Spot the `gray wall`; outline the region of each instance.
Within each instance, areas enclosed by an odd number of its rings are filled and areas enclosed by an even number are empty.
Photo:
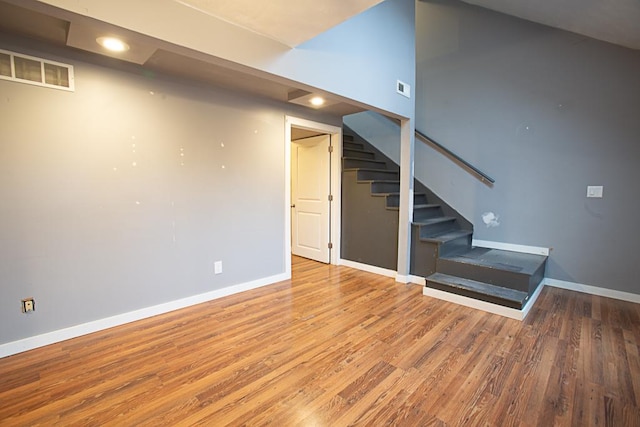
[[[390,120],[375,112],[368,111],[353,114],[343,117],[343,123],[347,126],[355,131],[364,139],[390,159],[398,166],[400,163],[400,127],[397,122]]]
[[[418,1],[416,7],[417,31],[417,91],[416,126],[496,179],[494,188],[487,187],[422,143],[416,145],[416,176],[474,223],[477,239],[553,248],[547,272],[548,277],[640,294],[636,278],[640,276],[636,240],[640,235],[638,186],[640,182],[640,52],[620,47],[457,2]],[[586,199],[586,185],[604,185],[604,199]],[[485,211],[499,215],[499,226],[487,228],[480,218]]]
[[[69,63],[75,66],[76,89],[73,93],[0,80],[0,219],[0,344],[146,307],[284,273],[285,197],[284,118],[287,113],[339,126],[340,119],[325,117],[297,108],[162,77],[143,77],[141,70],[123,71],[84,62],[75,54],[57,51],[30,43],[0,36],[2,48]],[[20,313],[20,299],[35,296],[37,311],[30,315]],[[223,275],[213,275],[213,262],[223,260]]]

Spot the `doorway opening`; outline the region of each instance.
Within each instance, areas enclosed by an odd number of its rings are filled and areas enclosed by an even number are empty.
[[[291,254],[296,255],[326,263],[338,264],[340,250],[340,197],[341,179],[340,154],[342,150],[342,128],[335,126],[287,116],[285,129],[286,173],[285,199],[286,203],[285,246],[286,274],[291,275]]]

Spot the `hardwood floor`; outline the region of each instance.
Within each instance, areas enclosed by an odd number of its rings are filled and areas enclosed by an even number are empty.
[[[420,286],[398,284],[390,279],[344,267],[328,266],[294,257],[292,280],[45,347],[0,359],[0,426],[51,425],[149,425],[211,425],[344,426],[348,425],[455,426],[640,426],[640,305],[547,287],[524,323],[422,296]]]

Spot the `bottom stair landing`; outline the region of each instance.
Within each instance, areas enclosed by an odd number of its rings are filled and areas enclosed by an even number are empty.
[[[454,298],[442,298],[460,303],[460,299],[469,299],[467,306],[477,306],[472,301],[481,301],[485,309],[488,304],[497,305],[500,309],[494,312],[498,314],[511,313],[509,317],[522,318],[526,315],[525,307],[536,297],[540,290],[540,285],[543,280],[547,256],[501,250],[476,247],[471,247],[463,251],[453,254],[442,256],[437,259],[436,272],[426,278],[425,295],[443,297],[444,293],[458,296]]]

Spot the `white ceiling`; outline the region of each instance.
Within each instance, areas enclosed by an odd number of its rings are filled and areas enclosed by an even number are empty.
[[[272,0],[265,1],[247,0],[172,0],[204,13],[293,47],[307,41],[346,20],[381,2],[382,0]],[[640,0],[464,0],[465,2],[524,19],[565,30],[634,49],[640,49]]]
[[[594,38],[634,49],[640,49],[640,0],[464,0],[465,2],[535,22],[566,30]]]
[[[265,1],[247,0],[173,0],[179,3],[243,28],[247,29],[290,46],[294,47],[314,37],[383,1],[384,0],[269,0]]]

